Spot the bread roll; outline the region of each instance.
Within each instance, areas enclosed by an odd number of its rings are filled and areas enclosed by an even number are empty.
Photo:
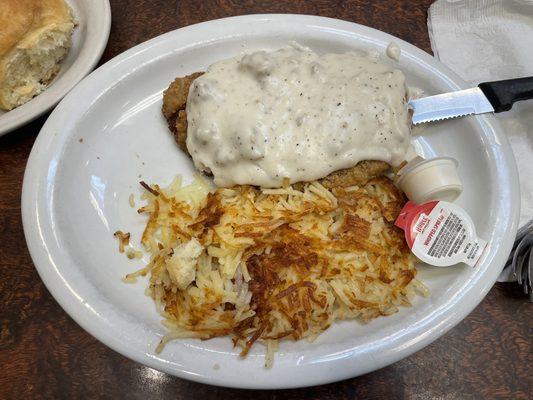
[[[60,63],[66,55],[71,45],[71,37],[74,24],[69,6],[62,0],[1,0],[0,9],[0,108],[10,110],[25,103],[43,91],[59,71]]]

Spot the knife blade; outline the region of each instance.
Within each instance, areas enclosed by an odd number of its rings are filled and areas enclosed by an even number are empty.
[[[494,112],[494,108],[483,93],[480,88],[474,88],[412,100],[408,104],[413,110],[412,123],[416,124],[433,121],[437,121],[445,119],[481,113]]]
[[[481,83],[478,87],[469,89],[411,100],[409,102],[409,106],[413,111],[412,120],[413,124],[416,124],[475,114],[479,114],[493,112],[500,112],[510,110],[514,102],[529,99],[533,99],[533,77],[527,77],[515,79]]]

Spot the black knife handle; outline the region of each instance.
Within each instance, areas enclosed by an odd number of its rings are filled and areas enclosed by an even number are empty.
[[[480,83],[478,86],[485,95],[493,107],[496,113],[510,110],[514,102],[522,100],[533,99],[533,77],[526,77],[522,78],[513,79]]]

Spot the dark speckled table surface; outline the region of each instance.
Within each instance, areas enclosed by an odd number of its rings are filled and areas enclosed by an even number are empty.
[[[251,391],[220,388],[186,381],[164,374],[131,361],[103,345],[83,330],[59,307],[43,284],[35,270],[26,246],[21,223],[20,199],[24,168],[33,143],[48,115],[0,139],[0,399],[25,399],[29,398],[64,399],[102,398],[156,399],[356,399],[532,399],[533,363],[531,348],[532,337],[533,307],[514,284],[496,284],[477,308],[462,322],[434,343],[409,357],[373,373],[336,383],[310,388],[279,391]],[[302,13],[338,18],[370,26],[392,34],[430,52],[426,21],[428,8],[433,0],[354,0],[350,1],[328,0],[243,0],[111,0],[113,20],[109,41],[101,62],[106,61],[137,44],[174,29],[208,20],[235,15],[258,13]]]

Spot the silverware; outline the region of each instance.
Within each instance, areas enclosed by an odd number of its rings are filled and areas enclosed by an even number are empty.
[[[435,121],[450,118],[483,113],[493,112],[497,113],[510,110],[514,102],[530,99],[533,99],[533,77],[527,77],[515,79],[480,83],[478,87],[469,89],[411,100],[409,101],[409,105],[413,112],[412,120],[413,124]]]
[[[513,248],[504,268],[512,268],[515,276],[516,276],[518,284],[522,285],[525,294],[529,294],[529,300],[533,303],[533,286],[532,282],[533,278],[533,219],[520,229],[519,229]]]
[[[532,250],[533,242],[533,232],[531,232],[525,236],[516,248],[513,258],[513,268],[518,284],[522,285],[524,292],[529,295],[531,301],[533,301],[533,295],[531,281],[532,272],[531,269],[533,265],[533,254]]]

